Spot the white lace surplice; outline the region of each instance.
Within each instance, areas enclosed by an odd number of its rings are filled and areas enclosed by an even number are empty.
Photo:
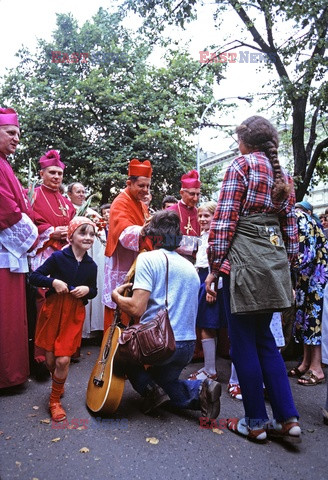
[[[24,213],[22,213],[22,217],[19,222],[5,229],[0,232],[0,268],[9,268],[11,272],[20,273],[24,273],[28,272],[27,252],[31,247],[37,238],[38,236],[38,232],[37,228],[28,216]]]
[[[112,301],[111,296],[112,291],[118,286],[124,283],[125,277],[131,266],[138,254],[139,250],[139,237],[142,226],[135,225],[127,227],[121,234],[116,249],[111,257],[105,257],[105,266],[104,283],[102,300],[104,305],[110,308],[116,309],[116,304]]]

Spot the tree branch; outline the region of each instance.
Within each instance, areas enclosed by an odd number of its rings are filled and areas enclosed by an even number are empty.
[[[317,137],[316,130],[318,115],[320,110],[320,106],[317,106],[314,113],[312,117],[311,124],[309,140],[306,147],[306,154],[308,161],[311,157],[311,155],[314,144]]]
[[[314,171],[318,160],[321,153],[325,148],[328,148],[328,137],[319,143],[318,143],[315,149],[310,162],[306,171],[303,184],[304,184],[304,188],[307,189],[311,180]]]

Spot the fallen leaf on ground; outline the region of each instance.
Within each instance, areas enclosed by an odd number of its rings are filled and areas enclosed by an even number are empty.
[[[2,431],[0,431],[0,435],[1,435],[5,432]]]
[[[58,437],[53,439],[52,438],[51,442],[55,442],[53,443],[60,441],[60,437]]]
[[[153,437],[147,437],[146,440],[148,443],[154,444],[158,444],[159,442],[159,440],[157,438]]]
[[[40,420],[40,423],[45,424],[50,424],[50,419],[44,419]]]
[[[212,431],[212,432],[220,435],[224,433],[223,431],[217,428],[213,428]]]
[[[83,430],[88,428],[84,425],[79,427],[78,426],[77,430]]]
[[[83,447],[78,451],[81,453],[88,453],[90,451],[87,447]]]
[[[16,461],[15,463],[19,468],[21,466],[21,462]]]
[[[11,436],[8,436],[4,439],[8,440],[11,439]]]
[[[38,415],[36,414],[28,414],[28,417],[35,417]]]
[[[38,410],[39,408],[39,406],[34,406],[32,407],[34,410]]]
[[[88,350],[87,355],[91,355],[93,353],[89,351]]]

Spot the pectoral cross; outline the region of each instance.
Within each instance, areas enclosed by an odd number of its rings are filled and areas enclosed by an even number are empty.
[[[61,211],[63,216],[67,216],[67,207],[63,205],[60,203],[59,208]]]
[[[193,228],[190,221],[190,216],[188,216],[188,221],[187,225],[183,228],[186,230],[186,234],[189,235],[189,231],[193,230]]]

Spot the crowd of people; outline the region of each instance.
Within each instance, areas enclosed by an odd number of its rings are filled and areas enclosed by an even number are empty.
[[[220,413],[221,386],[216,366],[218,328],[228,328],[231,360],[231,375],[227,389],[231,397],[243,402],[245,414],[241,419],[227,419],[227,429],[254,442],[263,443],[270,437],[295,444],[301,442],[301,429],[288,378],[295,377],[301,386],[316,386],[324,381],[322,362],[327,363],[328,341],[328,275],[327,212],[318,218],[307,201],[296,203],[292,177],[280,166],[278,158],[278,134],[270,122],[259,116],[250,117],[237,128],[240,155],[232,161],[226,172],[217,202],[200,203],[201,184],[197,170],[193,170],[181,176],[180,200],[170,195],[163,198],[161,211],[151,209],[152,162],[133,159],[129,162],[126,186],[111,204],[104,204],[97,211],[86,202],[86,189],[80,181],[69,184],[66,195],[62,187],[65,166],[56,150],[47,151],[39,160],[41,184],[32,192],[23,189],[12,169],[7,157],[14,154],[20,137],[18,114],[11,108],[0,108],[0,275],[2,286],[0,293],[0,389],[22,385],[28,378],[30,367],[49,373],[52,381],[49,408],[53,421],[59,422],[67,418],[61,400],[71,360],[79,356],[81,339],[106,330],[113,324],[116,308],[120,307],[122,323],[127,327],[132,321],[149,322],[163,305],[165,273],[168,267],[168,311],[176,342],[176,351],[169,360],[146,368],[139,365],[126,365],[126,374],[135,390],[143,397],[142,409],[146,413],[168,401],[177,408],[200,410],[204,417],[215,419]],[[300,363],[287,372],[279,348],[284,344],[280,312],[295,308],[293,332],[295,340],[303,344],[303,356]],[[185,379],[180,378],[181,371],[191,360],[204,358],[204,366]],[[136,270],[133,285],[124,281],[133,264]],[[31,288],[35,289],[35,308],[31,309],[29,299]],[[270,401],[274,418],[269,419],[264,397]],[[28,337],[33,337],[32,362],[29,356]],[[323,410],[324,422],[328,424],[328,402]],[[132,287],[132,295],[126,296],[124,292]]]

